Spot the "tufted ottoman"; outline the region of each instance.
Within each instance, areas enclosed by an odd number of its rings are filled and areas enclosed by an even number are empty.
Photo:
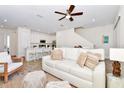
[[[48,82],[46,86],[46,88],[72,88],[69,83],[68,81],[50,81],[52,82]]]
[[[44,71],[35,71],[28,73],[24,78],[22,84],[23,87],[26,88],[44,88],[46,83],[46,73],[45,75]]]

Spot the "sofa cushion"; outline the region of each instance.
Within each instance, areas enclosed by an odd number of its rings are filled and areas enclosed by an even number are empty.
[[[55,68],[65,72],[68,72],[69,74],[69,71],[72,65],[76,65],[75,64],[75,61],[69,60],[63,60],[63,62],[58,62],[60,63],[55,64]],[[74,67],[75,66],[73,66],[73,67]]]
[[[9,53],[6,52],[0,52],[0,62],[9,63],[7,64],[12,63],[11,56],[7,54]]]
[[[63,58],[63,51],[59,49],[54,49],[51,53],[51,59],[54,60],[62,60]]]
[[[92,56],[98,59],[99,62],[101,58],[101,54],[99,53],[97,53],[87,52],[87,54]]]
[[[70,74],[71,74],[85,80],[93,82],[91,81],[93,81],[92,74],[93,76],[93,71],[85,66],[82,68],[78,65],[75,65],[73,68],[73,65],[70,69]]]
[[[77,63],[80,67],[84,67],[85,62],[87,58],[87,54],[82,52],[81,54],[80,52],[80,56],[78,58]]]
[[[75,48],[65,48],[65,59],[75,60],[74,61],[76,62],[80,54],[79,51],[79,49]]]
[[[53,68],[56,66],[54,65],[62,62],[65,60],[57,60],[47,59],[46,61],[45,59],[45,63],[48,67],[49,66]]]
[[[99,62],[100,58],[97,56],[92,54],[88,54],[88,56],[86,60],[85,65],[86,66],[91,69],[94,70],[94,69]]]
[[[105,58],[104,53],[104,49],[82,49],[80,48],[79,52],[82,53],[80,52],[88,53],[86,52],[97,53],[101,55],[101,56],[100,60],[104,60]]]
[[[92,75],[93,71],[85,66],[86,67],[82,68],[77,64],[73,61],[71,60],[64,60],[63,62],[59,62],[55,64],[55,68],[57,69],[68,73],[78,77],[82,79],[89,80],[87,81],[92,81]]]
[[[21,62],[16,62],[18,63],[14,63],[8,64],[8,72],[10,72],[14,70],[23,65],[23,63]],[[0,73],[3,73],[4,71],[4,66],[1,66],[0,69]]]
[[[8,64],[12,63],[12,60],[11,55],[8,55],[7,58],[7,62]]]
[[[65,59],[66,58],[65,51],[66,48],[54,48],[56,49],[60,49],[63,53],[63,59]]]
[[[7,54],[6,52],[0,52],[0,62],[2,62],[6,63],[6,60],[7,56],[6,58]]]

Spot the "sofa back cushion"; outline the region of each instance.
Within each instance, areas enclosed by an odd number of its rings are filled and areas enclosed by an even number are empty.
[[[59,49],[63,51],[63,58],[65,59],[74,60],[76,62],[79,56],[80,55],[79,50],[78,48],[57,48],[55,49]]]
[[[63,58],[63,51],[59,49],[54,49],[51,53],[51,59],[54,60],[62,60]]]
[[[9,56],[7,52],[0,52],[0,62],[8,63],[12,63],[12,60],[10,54]]]
[[[104,49],[90,49],[76,48],[57,48],[55,49],[59,49],[63,51],[63,58],[66,59],[70,59],[75,61],[76,63],[77,61],[77,60],[81,52],[82,53],[83,51],[83,53],[87,53],[90,52],[96,54],[100,54],[101,57],[100,60],[104,60],[105,58],[104,53]]]

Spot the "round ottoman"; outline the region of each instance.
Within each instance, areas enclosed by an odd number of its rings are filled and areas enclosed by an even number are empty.
[[[71,88],[71,87],[68,81],[50,81],[52,82],[48,82],[46,86],[46,88]]]
[[[46,73],[45,75],[44,71],[33,71],[35,72],[31,72],[26,75],[23,80],[22,85],[24,88],[44,88],[46,83]]]

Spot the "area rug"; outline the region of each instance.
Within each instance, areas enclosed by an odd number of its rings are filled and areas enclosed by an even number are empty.
[[[20,71],[16,72],[13,74],[9,76],[9,79],[7,83],[4,83],[3,78],[0,77],[0,88],[22,88],[22,81],[24,76],[28,73],[33,71],[37,71],[42,70],[42,65],[41,67],[42,62],[40,61],[35,61],[31,62],[24,62],[24,66]],[[48,82],[51,81],[59,81],[61,80],[57,78],[47,73],[46,72]]]

